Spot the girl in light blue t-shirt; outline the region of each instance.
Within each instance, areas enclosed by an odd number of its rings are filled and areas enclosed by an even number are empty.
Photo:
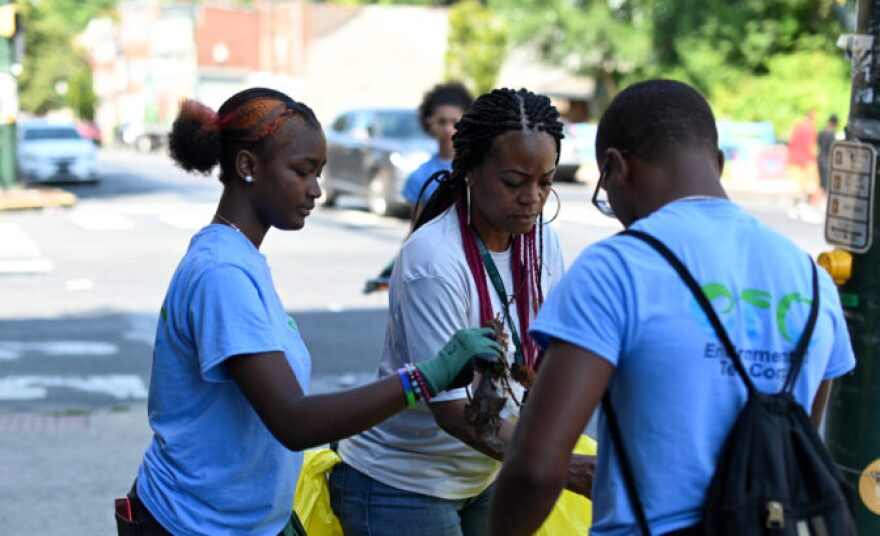
[[[430,361],[405,365],[383,380],[343,392],[307,397],[311,360],[295,321],[286,313],[273,284],[269,267],[259,248],[269,228],[301,230],[321,193],[317,180],[326,161],[326,141],[318,121],[308,107],[273,89],[251,88],[234,95],[216,111],[194,101],[185,101],[170,133],[170,155],[184,170],[209,174],[218,163],[223,190],[213,221],[194,236],[173,277],[162,307],[156,338],[149,394],[149,421],[154,433],[129,496],[117,501],[116,519],[120,534],[220,534],[283,535],[304,533],[291,509],[302,460],[302,450],[352,435],[445,390],[474,355],[499,355],[500,348],[486,330],[460,330]]]

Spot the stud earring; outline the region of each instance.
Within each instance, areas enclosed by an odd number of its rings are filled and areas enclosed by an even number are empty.
[[[247,183],[253,183],[254,180],[252,176],[251,175],[247,175],[244,177],[244,181]]]

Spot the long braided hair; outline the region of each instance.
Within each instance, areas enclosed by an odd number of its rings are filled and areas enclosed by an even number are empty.
[[[556,163],[558,164],[563,125],[559,120],[559,113],[546,96],[538,95],[525,89],[515,90],[505,88],[494,90],[477,98],[470,110],[463,115],[453,136],[454,157],[451,171],[441,171],[432,175],[420,192],[419,202],[431,181],[438,181],[438,187],[415,218],[412,227],[413,232],[457,203],[457,210],[465,256],[477,288],[480,306],[480,324],[484,325],[494,319],[485,273],[485,268],[478,246],[475,230],[468,223],[466,196],[466,178],[470,172],[482,164],[490,153],[495,139],[507,132],[516,130],[546,132],[554,138],[556,145]],[[536,313],[543,301],[541,278],[543,247],[542,224],[544,219],[540,216],[538,223],[526,235],[515,235],[512,244],[512,276],[514,288],[513,294],[518,318],[524,365],[533,374],[539,364],[540,357],[537,344],[527,335],[531,316]],[[530,384],[530,380],[520,382]]]

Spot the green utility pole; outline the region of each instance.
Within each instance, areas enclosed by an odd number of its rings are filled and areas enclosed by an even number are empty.
[[[15,7],[12,0],[0,0],[0,189],[9,189],[16,181],[16,155],[15,145],[16,141],[15,124],[18,109],[17,81],[12,71],[14,61],[14,49],[12,40],[16,31]]]
[[[880,270],[880,234],[876,231],[880,225],[880,199],[875,195],[878,157],[880,153],[880,0],[859,0],[856,35],[842,36],[839,44],[845,47],[853,62],[850,114],[846,130],[846,142],[837,142],[832,149],[830,171],[828,211],[826,217],[826,241],[842,249],[820,255],[819,262],[830,272],[838,284],[856,360],[856,370],[835,382],[829,403],[826,424],[826,443],[841,472],[854,487],[859,533],[865,535],[880,535]]]

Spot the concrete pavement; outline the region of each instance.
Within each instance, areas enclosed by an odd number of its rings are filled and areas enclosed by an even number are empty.
[[[45,415],[37,414],[0,414],[0,532],[12,536],[24,536],[40,534],[95,535],[116,534],[113,514],[113,498],[124,495],[131,485],[142,454],[150,438],[145,403],[88,414]]]

